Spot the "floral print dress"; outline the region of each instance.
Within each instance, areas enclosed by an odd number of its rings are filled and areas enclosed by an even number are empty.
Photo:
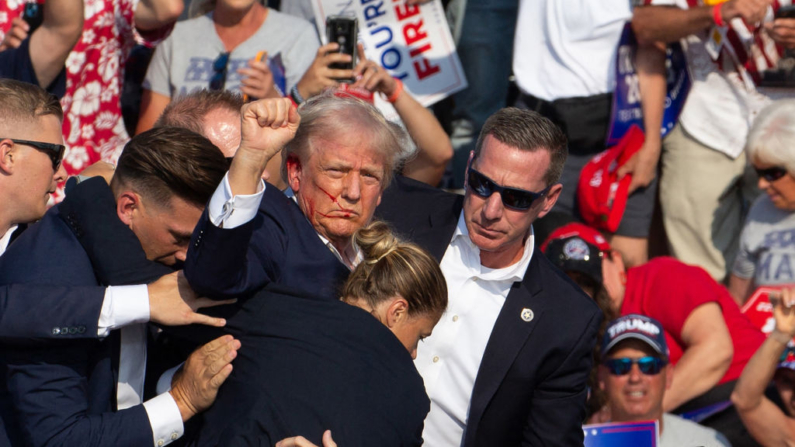
[[[139,0],[84,0],[84,27],[82,35],[66,61],[67,78],[66,95],[60,100],[64,110],[63,132],[67,150],[64,160],[65,169],[69,175],[76,174],[89,165],[100,160],[115,164],[125,144],[130,138],[126,131],[121,112],[121,95],[125,62],[133,46],[138,43],[152,46],[164,37],[171,28],[148,34],[146,39],[134,29],[134,12]],[[25,0],[0,0],[0,40],[11,27],[12,19],[21,15],[24,9]],[[63,197],[62,184],[54,196],[57,202]]]

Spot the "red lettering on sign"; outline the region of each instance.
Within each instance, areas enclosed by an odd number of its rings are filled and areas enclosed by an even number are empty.
[[[408,18],[419,14],[420,10],[418,5],[406,5],[401,9],[401,5],[397,5],[395,9],[398,21],[401,21]]]
[[[428,43],[418,48],[411,49],[410,53],[410,57],[415,57],[431,49],[431,45],[432,44]]]
[[[434,75],[440,71],[440,67],[438,65],[434,66],[425,58],[420,59],[422,60],[412,62],[416,72],[419,80],[422,80],[427,77]]]
[[[427,33],[422,30],[423,20],[419,20],[419,22],[415,23],[410,23],[406,24],[403,28],[403,35],[408,46],[413,44],[422,39],[427,38]]]

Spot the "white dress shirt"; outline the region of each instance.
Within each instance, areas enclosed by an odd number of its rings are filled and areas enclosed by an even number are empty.
[[[0,238],[0,257],[4,253],[10,243],[11,237],[14,232],[19,226],[15,225],[10,227],[8,231],[4,234],[2,238]]]
[[[146,285],[107,287],[105,293],[99,316],[97,332],[98,337],[104,338],[113,330],[121,329],[121,343],[117,389],[117,410],[125,409],[142,403],[146,358],[146,324],[150,318],[150,313],[148,289]],[[143,403],[153,432],[153,446],[164,446],[181,437],[184,432],[181,414],[171,394],[163,394]],[[14,226],[10,228],[0,240],[0,256],[4,253],[9,244],[11,235],[18,227]]]
[[[468,418],[470,400],[478,370],[493,328],[510,289],[514,282],[522,281],[533,253],[534,239],[532,229],[525,243],[523,255],[519,262],[503,269],[489,269],[480,264],[480,249],[471,242],[462,213],[453,237],[440,265],[447,283],[449,296],[448,307],[431,335],[419,344],[415,365],[424,380],[426,391],[431,401],[431,409],[425,421],[423,436],[425,446],[434,447],[460,446]]]

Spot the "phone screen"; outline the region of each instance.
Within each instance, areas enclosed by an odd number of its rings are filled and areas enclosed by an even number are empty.
[[[30,28],[28,33],[31,34],[42,24],[43,20],[43,6],[35,2],[27,2],[25,6],[23,13],[23,18],[28,24]]]

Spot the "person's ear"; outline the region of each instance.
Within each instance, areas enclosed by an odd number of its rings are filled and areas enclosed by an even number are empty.
[[[397,325],[405,322],[408,317],[409,306],[407,300],[401,296],[397,296],[388,306],[386,311],[385,320],[386,325],[391,329]]]
[[[607,377],[608,372],[606,367],[602,365],[598,365],[597,370],[597,375],[598,383],[600,390],[605,391],[606,386],[605,385]]]
[[[14,170],[14,165],[18,158],[14,143],[9,139],[0,140],[0,172],[11,175]]]
[[[138,212],[140,212],[141,202],[140,196],[131,190],[126,190],[117,196],[117,214],[120,220],[126,225],[132,228],[133,223]]]
[[[300,189],[300,179],[302,171],[302,165],[300,160],[296,154],[290,154],[285,162],[286,165],[287,179],[288,186],[295,192],[298,192]]]
[[[560,195],[563,188],[562,184],[559,183],[552,186],[543,199],[542,209],[539,213],[536,219],[542,218],[546,215],[552,210]]]

